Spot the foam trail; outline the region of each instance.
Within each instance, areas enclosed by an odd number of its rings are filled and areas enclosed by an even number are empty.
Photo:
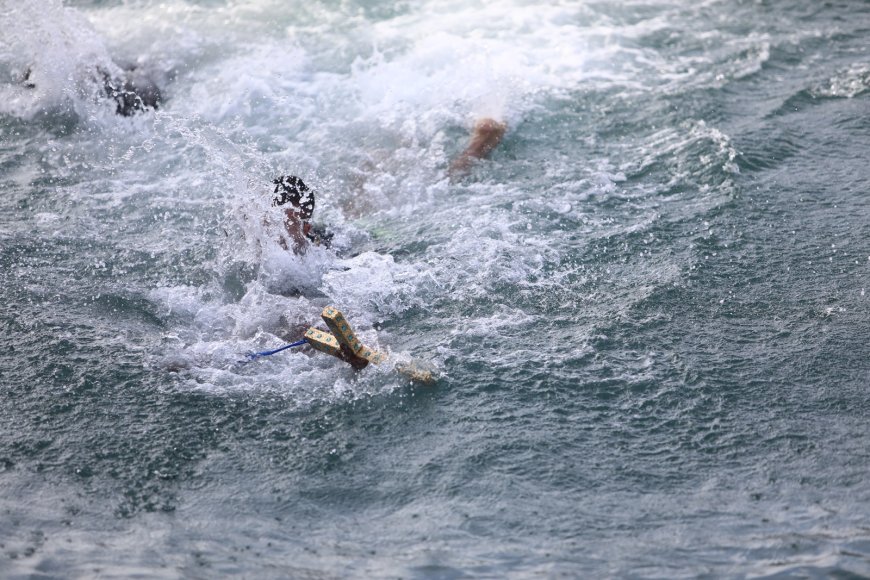
[[[14,40],[40,62],[56,62],[58,80],[82,62],[112,62],[108,55],[164,66],[165,108],[121,134],[110,122],[97,128],[100,140],[87,160],[107,171],[111,202],[141,217],[141,241],[169,255],[176,250],[167,240],[148,240],[147,220],[160,219],[170,232],[175,217],[199,224],[185,247],[196,260],[173,269],[149,295],[172,324],[172,348],[189,353],[185,367],[193,384],[248,387],[252,379],[304,389],[296,371],[313,364],[325,382],[335,361],[313,362],[302,353],[287,353],[244,375],[235,375],[230,364],[238,352],[267,349],[297,338],[292,333],[318,319],[321,306],[334,301],[365,330],[437,301],[484,299],[507,283],[521,289],[547,263],[560,261],[560,249],[529,234],[537,225],[523,214],[504,210],[504,203],[547,212],[549,206],[527,202],[528,190],[484,181],[454,189],[445,177],[450,157],[463,147],[476,117],[491,117],[506,121],[511,132],[552,99],[570,99],[579,90],[644,90],[637,72],[666,65],[635,47],[634,39],[665,26],[662,19],[625,27],[586,5],[530,6],[518,1],[502,5],[440,1],[404,7],[385,17],[369,16],[349,5],[317,6],[270,1],[228,5],[216,11],[173,0],[148,10],[128,4],[79,12],[52,1],[34,37],[54,26],[76,41],[68,56],[61,41],[42,49],[23,35]],[[338,250],[358,255],[342,257],[316,247],[303,256],[290,255],[277,244],[280,224],[271,205],[271,179],[282,174],[299,174],[318,191],[317,219],[333,228]],[[590,197],[584,179],[565,178],[553,187],[562,194],[555,210],[567,219],[577,219],[577,203]],[[633,167],[615,167],[603,158],[597,161],[599,192],[610,196]],[[548,169],[558,175],[571,170],[575,162],[556,160]],[[79,109],[87,110],[90,100],[63,88]],[[672,151],[683,152],[680,133],[667,134]],[[85,204],[99,187],[71,192]],[[34,8],[13,11],[18,22],[34,17]],[[94,163],[103,147],[113,152],[108,162]],[[425,240],[425,252],[410,248],[412,240]],[[182,308],[192,289],[196,288],[194,305]],[[638,171],[658,163],[653,152]]]

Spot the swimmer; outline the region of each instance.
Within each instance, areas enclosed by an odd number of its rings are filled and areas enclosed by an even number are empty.
[[[506,123],[497,121],[491,118],[482,118],[475,123],[469,144],[461,154],[451,162],[448,171],[451,178],[457,178],[468,174],[476,161],[486,157],[496,148],[503,138],[507,128]]]
[[[283,223],[287,236],[282,235],[279,242],[284,249],[292,250],[295,254],[304,254],[311,243],[329,248],[332,235],[311,225],[310,221],[313,215],[315,204],[315,193],[307,187],[301,179],[295,176],[286,175],[274,180],[275,187],[274,192],[277,196],[273,200],[273,206],[284,207],[284,216]]]
[[[114,77],[108,72],[99,67],[91,78],[95,81],[102,84],[102,89],[106,97],[113,99],[116,104],[116,114],[123,116],[131,116],[137,113],[157,109],[162,102],[162,94],[154,81],[146,74],[134,66],[123,68],[121,77]],[[22,87],[29,89],[36,89],[37,85],[33,78],[33,68],[27,67],[20,81]]]
[[[150,109],[157,109],[162,100],[161,92],[151,78],[135,67],[125,68],[122,78],[114,78],[104,71],[100,71],[103,77],[103,85],[107,96],[115,100],[116,104],[116,113],[122,116],[131,116],[139,112],[143,112]]]

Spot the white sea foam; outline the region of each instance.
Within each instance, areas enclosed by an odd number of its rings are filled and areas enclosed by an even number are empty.
[[[144,251],[167,254],[185,250],[198,261],[179,265],[149,296],[170,325],[166,366],[187,370],[191,384],[217,388],[302,388],[303,381],[327,384],[348,380],[335,360],[293,352],[241,367],[233,366],[239,353],[279,346],[308,324],[315,324],[325,303],[340,305],[372,343],[379,343],[374,324],[439,300],[481,301],[508,288],[545,293],[569,270],[556,271],[552,280],[535,278],[546,265],[560,262],[560,246],[539,233],[535,215],[553,213],[574,224],[577,234],[606,236],[621,228],[641,227],[659,215],[641,208],[637,223],[628,226],[585,212],[590,197],[641,198],[649,192],[624,190],[626,175],[656,163],[661,148],[671,155],[708,154],[705,166],[717,171],[734,165],[728,137],[701,123],[688,123],[683,132],[663,130],[650,137],[647,150],[625,156],[628,161],[580,160],[556,154],[544,169],[551,195],[542,196],[538,184],[450,183],[445,172],[450,156],[460,149],[475,118],[489,116],[506,121],[511,133],[551,101],[593,91],[656,91],[664,82],[687,83],[680,71],[688,63],[637,47],[640,37],[669,30],[668,6],[662,16],[625,24],[604,9],[583,3],[542,5],[518,1],[496,3],[441,0],[398,7],[389,17],[368,15],[350,4],[328,5],[263,0],[207,7],[171,0],[152,6],[133,3],[76,10],[51,1],[39,19],[34,7],[6,12],[3,23],[26,30],[0,44],[0,60],[9,71],[33,63],[39,92],[6,82],[7,114],[26,116],[67,99],[95,137],[78,151],[50,151],[45,161],[70,179],[81,174],[76,168],[93,167],[93,180],[59,189],[71,203],[65,215],[99,228],[94,212],[109,212]],[[319,247],[299,257],[279,247],[280,219],[271,205],[271,179],[286,172],[301,175],[318,193],[317,218],[331,225],[338,246],[358,256],[340,258]],[[120,121],[82,89],[82,67],[112,66],[132,62],[158,77],[166,101],[157,113]],[[197,287],[177,282],[187,268],[206,270],[213,281]],[[423,240],[427,249],[395,257],[377,243],[398,246]],[[731,47],[751,55],[764,38]],[[378,372],[366,370],[373,386],[389,384]],[[386,237],[374,236],[386,219],[392,232]],[[751,60],[733,75],[753,70],[759,59]],[[391,339],[401,344],[401,331],[391,330]],[[693,180],[689,169],[674,179]]]
[[[863,64],[854,64],[843,70],[838,71],[835,75],[823,82],[818,84],[811,89],[811,93],[815,96],[822,97],[829,97],[852,98],[862,94],[870,88],[870,65]]]
[[[43,2],[7,4],[0,14],[0,60],[10,72],[8,81],[0,86],[0,113],[24,117],[30,117],[41,110],[69,103],[81,114],[96,112],[94,100],[101,87],[101,72],[116,73],[118,69],[109,56],[101,36],[80,12],[63,6],[59,0],[47,0]],[[25,87],[29,82],[33,88]]]

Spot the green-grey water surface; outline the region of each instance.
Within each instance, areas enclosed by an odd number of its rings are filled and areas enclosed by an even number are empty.
[[[864,2],[635,1],[378,3],[170,2],[0,2],[0,272],[0,385],[0,575],[7,578],[197,578],[870,577],[868,272],[870,268],[870,99],[870,6]],[[435,386],[411,385],[386,365],[356,373],[338,361],[300,348],[240,366],[244,353],[294,341],[327,303],[342,307],[367,340],[400,359],[415,357],[439,369]],[[336,252],[316,247],[300,258],[280,249],[270,212],[270,180],[283,173],[299,174],[319,192],[317,218],[335,231]],[[160,110],[122,119],[92,85],[88,70],[134,61],[158,80],[166,100]],[[445,169],[479,116],[503,119],[510,127],[502,145],[466,178],[451,182]],[[28,66],[36,89],[21,87]]]

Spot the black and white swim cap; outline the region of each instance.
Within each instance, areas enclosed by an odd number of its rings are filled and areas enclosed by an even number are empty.
[[[300,178],[290,175],[286,175],[274,180],[275,188],[274,193],[278,195],[273,200],[274,204],[279,206],[288,203],[299,207],[310,214],[314,212],[315,200],[314,192],[306,186]]]

